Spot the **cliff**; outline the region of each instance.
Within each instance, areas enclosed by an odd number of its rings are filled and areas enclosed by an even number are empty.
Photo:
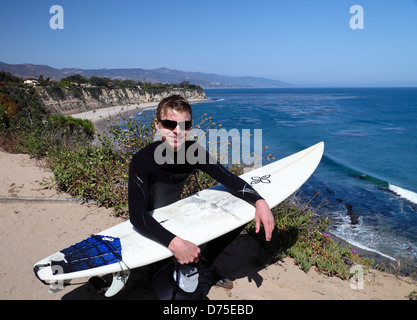
[[[104,87],[98,87],[82,88],[80,87],[65,89],[58,87],[36,87],[40,99],[45,105],[48,111],[54,114],[68,115],[106,107],[114,106],[138,104],[148,102],[158,102],[169,95],[176,94],[184,95],[188,99],[206,99],[203,89],[193,90],[186,89],[160,90],[151,90],[147,91],[137,88],[117,88],[111,89]]]

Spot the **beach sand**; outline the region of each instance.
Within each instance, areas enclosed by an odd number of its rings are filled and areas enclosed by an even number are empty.
[[[70,115],[73,117],[92,121],[98,131],[104,131],[108,123],[127,118],[133,113],[143,110],[157,107],[158,103],[156,102],[151,102],[147,103],[143,103],[134,105],[120,106],[110,107],[98,109],[93,110],[81,113]]]
[[[0,277],[0,299],[58,300],[65,299],[83,300],[102,299],[85,278],[55,294],[48,293],[49,286],[43,284],[34,276],[33,266],[36,262],[93,234],[124,221],[112,215],[112,210],[98,207],[93,203],[85,203],[77,201],[33,201],[26,198],[70,198],[70,196],[59,192],[53,187],[49,188],[52,173],[45,169],[42,162],[31,158],[27,155],[7,153],[0,149]],[[264,258],[266,254],[256,241],[246,235],[240,235],[224,252],[216,261],[216,266],[234,281],[234,288],[230,290],[213,287],[207,297],[211,300],[274,300],[278,299],[323,300],[343,300],[348,299],[371,300],[405,300],[412,291],[417,291],[417,283],[408,278],[397,277],[387,273],[371,270],[366,273],[363,289],[352,289],[349,281],[323,275],[313,269],[306,273],[299,269],[289,257],[266,266]],[[112,299],[156,299],[151,283],[152,275],[157,269],[154,265],[134,270],[125,289]],[[108,108],[78,115],[77,117],[92,120],[96,125],[110,118],[120,117],[121,113],[129,114],[137,110],[157,106],[153,103],[135,106]],[[5,200],[6,197],[19,197],[25,200]]]
[[[0,200],[0,225],[0,299],[46,299],[50,300],[65,299],[102,299],[85,279],[80,279],[80,284],[70,286],[55,294],[48,293],[48,286],[42,284],[34,275],[32,270],[35,263],[47,256],[104,229],[121,222],[121,218],[114,217],[111,210],[99,207],[90,203],[55,201],[20,201]],[[357,299],[365,300],[384,299],[405,299],[413,291],[417,290],[417,284],[408,278],[398,278],[391,274],[372,270],[365,275],[364,288],[355,290],[350,287],[350,282],[334,277],[328,277],[313,270],[306,273],[299,269],[289,257],[265,267],[262,259],[264,252],[257,242],[248,236],[242,235],[228,247],[215,263],[223,272],[234,280],[234,288],[230,290],[213,287],[208,296],[211,300],[235,300],[316,299],[330,300]],[[23,154],[10,154],[0,150],[0,196],[55,198],[64,198],[70,196],[57,192],[55,188],[48,189],[40,182],[49,180],[52,174],[42,167],[42,163]],[[151,277],[156,268],[146,267],[134,271],[125,290],[113,299],[157,299],[152,290]]]

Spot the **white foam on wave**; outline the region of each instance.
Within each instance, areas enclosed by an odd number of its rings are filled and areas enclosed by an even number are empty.
[[[342,239],[346,241],[352,245],[367,251],[374,252],[391,260],[396,261],[396,259],[386,254],[385,254],[378,250],[370,248],[366,246],[361,243],[351,239],[344,239],[341,237]]]
[[[401,188],[397,186],[390,184],[389,185],[389,189],[399,196],[410,201],[411,202],[417,204],[417,193],[411,191],[406,189]]]
[[[347,235],[348,234],[341,232],[339,232],[336,230],[331,232],[338,237],[344,240],[350,244],[354,246],[370,252],[373,252],[377,254],[387,258],[393,261],[397,261],[396,260],[395,258],[384,253],[376,249],[372,248],[369,247],[358,241],[353,239]]]
[[[359,219],[359,224],[355,225],[351,225],[350,219],[344,210],[335,211],[335,215],[339,221],[335,229],[331,231],[334,235],[344,240],[350,244],[357,247],[367,251],[372,252],[387,258],[393,261],[396,261],[396,259],[390,255],[386,254],[375,248],[372,248],[363,244],[364,242],[370,245],[374,245],[376,246],[379,241],[378,236],[370,231],[366,226],[363,226],[363,222],[360,216]]]

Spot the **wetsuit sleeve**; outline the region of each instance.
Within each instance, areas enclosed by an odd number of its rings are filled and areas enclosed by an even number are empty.
[[[256,201],[263,199],[253,187],[238,176],[232,173],[210,156],[208,152],[206,152],[206,162],[202,164],[199,164],[199,169],[200,169],[208,174],[218,182],[225,186],[232,194],[254,205],[255,205]]]
[[[148,212],[149,189],[148,172],[139,163],[138,159],[134,157],[130,165],[129,172],[128,195],[128,201],[130,220],[133,226],[137,229],[140,234],[161,244],[167,247],[175,236],[175,235],[160,225],[160,223],[153,218]]]

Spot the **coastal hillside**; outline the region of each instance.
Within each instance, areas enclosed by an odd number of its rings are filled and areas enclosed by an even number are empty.
[[[96,77],[86,78],[79,75],[73,75],[62,79],[58,82],[42,75],[37,78],[23,79],[8,72],[0,71],[0,122],[8,126],[15,116],[28,118],[31,122],[35,113],[48,114],[69,115],[112,106],[133,105],[150,102],[158,102],[171,94],[179,94],[189,99],[205,99],[205,92],[200,86],[184,81],[174,84],[169,84],[142,82],[137,82],[133,80],[122,80]]]
[[[37,90],[40,100],[45,106],[48,111],[55,114],[68,115],[98,109],[105,107],[136,104],[151,102],[157,102],[170,95],[175,94],[179,94],[184,96],[188,99],[205,99],[205,94],[203,90],[193,89],[186,89],[178,88],[159,90],[145,90],[137,88],[110,88],[104,87],[78,88],[75,90],[65,90],[55,87],[39,87]]]
[[[89,69],[69,68],[57,69],[46,65],[24,64],[8,64],[0,61],[0,70],[13,74],[22,78],[35,77],[42,75],[56,81],[60,81],[63,78],[73,75],[79,75],[87,78],[94,77],[104,77],[121,80],[130,79],[143,82],[160,83],[178,83],[185,81],[196,84],[204,88],[273,88],[292,87],[293,85],[282,81],[269,79],[260,77],[253,77],[249,76],[243,77],[233,77],[210,73],[194,72],[189,72],[165,68],[149,69],[134,68],[114,69]]]

